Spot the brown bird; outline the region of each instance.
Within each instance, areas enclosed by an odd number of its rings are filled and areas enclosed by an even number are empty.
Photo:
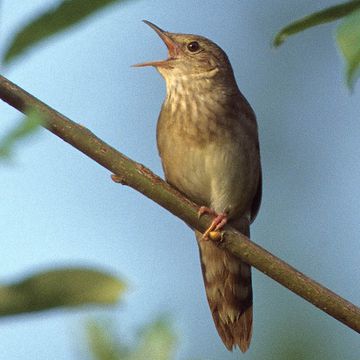
[[[251,340],[253,315],[252,302],[251,268],[228,252],[219,248],[206,237],[211,230],[219,230],[227,223],[249,237],[249,227],[258,212],[261,200],[261,169],[257,125],[255,115],[251,107],[237,86],[231,65],[225,52],[213,42],[202,36],[167,32],[147,21],[143,21],[155,30],[168,48],[169,57],[165,60],[148,62],[135,66],[154,66],[165,79],[167,92],[157,124],[157,142],[166,180],[193,201],[203,207],[200,213],[209,212],[217,215],[213,223],[204,236],[196,231],[207,298],[218,333],[229,351],[238,346],[244,353],[248,348]]]

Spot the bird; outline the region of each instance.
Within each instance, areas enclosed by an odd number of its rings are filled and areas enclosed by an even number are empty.
[[[243,352],[248,350],[252,336],[253,320],[253,298],[251,274],[251,267],[237,258],[226,250],[219,248],[208,236],[213,232],[219,232],[230,226],[250,237],[250,225],[256,217],[260,206],[262,193],[262,182],[258,130],[255,113],[237,85],[232,67],[226,53],[214,42],[200,35],[167,32],[147,20],[142,20],[156,32],[165,44],[168,51],[168,59],[146,62],[134,65],[138,67],[152,66],[156,68],[166,82],[166,94],[157,123],[157,144],[166,181],[194,202],[200,206],[199,215],[209,213],[215,215],[214,220],[208,230],[203,235],[195,229],[207,299],[217,331],[225,346],[230,351],[237,347]]]

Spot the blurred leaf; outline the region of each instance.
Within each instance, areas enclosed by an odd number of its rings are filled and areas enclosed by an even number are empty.
[[[294,22],[281,29],[276,35],[273,41],[273,45],[276,47],[280,46],[286,39],[289,36],[318,25],[337,20],[343,17],[348,15],[359,8],[360,8],[360,0],[354,0],[356,1],[351,1],[331,7],[325,9],[321,11],[313,13]]]
[[[87,330],[88,339],[92,356],[96,360],[170,360],[174,358],[174,351],[176,338],[171,328],[169,320],[164,317],[160,317],[159,319],[147,325],[139,332],[137,341],[138,345],[132,350],[128,348],[116,338],[115,333],[108,324],[105,324],[98,321],[89,323]]]
[[[108,321],[107,323],[98,321],[90,321],[86,327],[87,337],[90,348],[90,352],[95,360],[115,360],[126,359],[128,355],[127,351],[123,347],[120,342],[116,340],[114,331],[111,327],[112,323]]]
[[[344,20],[337,28],[336,39],[339,47],[346,61],[346,79],[348,87],[352,90],[356,79],[357,79],[360,74],[360,9],[347,17]]]
[[[9,285],[0,287],[0,316],[4,316],[29,312],[40,311],[58,307],[70,307],[88,304],[115,304],[125,289],[124,283],[118,279],[106,273],[86,268],[59,268],[61,269],[52,270],[35,274],[20,281]]]
[[[143,328],[139,335],[140,339],[139,345],[129,358],[129,360],[141,360],[145,359],[150,360],[169,360],[173,358],[174,348],[175,348],[176,338],[171,328],[169,320],[164,317],[157,320],[151,324]]]
[[[0,142],[0,157],[9,157],[13,148],[18,141],[23,139],[34,133],[44,122],[40,114],[34,109],[30,109],[27,116],[23,120],[20,124],[7,134]]]
[[[124,0],[64,0],[59,3],[59,5],[46,11],[23,27],[13,38],[3,58],[3,63],[9,63],[22,54],[31,47],[40,42],[53,35],[61,32],[78,23],[98,11],[113,3],[124,1]]]

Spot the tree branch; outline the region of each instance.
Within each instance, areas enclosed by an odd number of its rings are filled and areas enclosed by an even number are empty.
[[[70,144],[116,175],[119,182],[132,187],[160,205],[181,219],[192,227],[202,232],[208,227],[212,218],[206,215],[199,220],[197,216],[198,206],[190,201],[144,166],[131,160],[104,142],[83,126],[77,124],[56,111],[5,78],[0,75],[0,98],[15,108],[24,113],[29,109],[34,109],[42,115],[46,122],[44,126],[50,131]],[[298,271],[251,241],[245,236],[231,229],[225,232],[222,240],[217,245],[228,250],[240,259],[251,265],[336,319],[360,333],[360,309],[354,305]]]

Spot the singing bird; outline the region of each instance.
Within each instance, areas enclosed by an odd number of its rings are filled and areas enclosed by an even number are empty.
[[[227,223],[249,237],[249,226],[256,216],[260,205],[262,188],[259,144],[256,117],[251,107],[237,86],[232,67],[225,52],[216,44],[203,36],[167,32],[148,21],[143,21],[158,34],[167,47],[169,56],[166,60],[146,62],[135,66],[154,66],[166,81],[166,97],[161,109],[157,125],[157,143],[166,180],[193,201],[201,206],[200,215],[205,212],[216,214],[215,219],[206,233],[202,234],[195,231],[200,253],[201,263],[207,298],[218,333],[229,351],[238,346],[244,353],[248,348],[251,340],[253,315],[252,300],[251,268],[227,251],[219,248],[208,237],[210,231],[222,229]]]

